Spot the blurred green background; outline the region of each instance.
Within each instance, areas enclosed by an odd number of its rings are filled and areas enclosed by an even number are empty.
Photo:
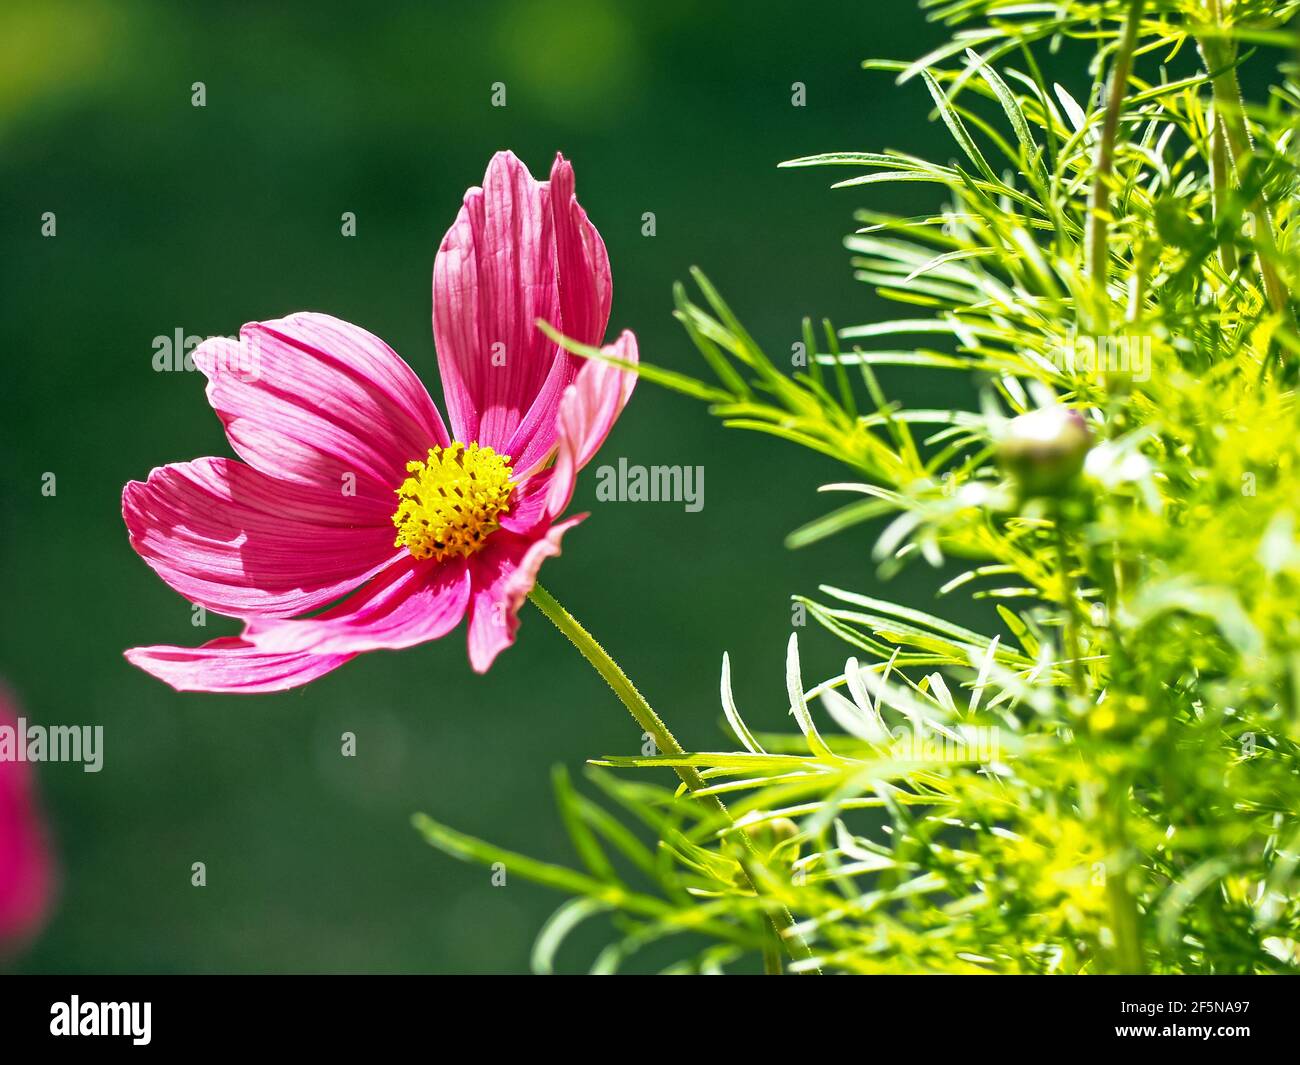
[[[806,313],[849,324],[879,317],[882,304],[852,276],[841,242],[859,205],[918,211],[939,205],[934,189],[830,192],[831,171],[777,171],[778,160],[824,150],[893,147],[951,157],[942,129],[928,123],[924,88],[859,69],[867,56],[915,57],[943,38],[906,0],[699,4],[688,0],[260,5],[8,0],[0,9],[0,287],[5,335],[2,444],[4,589],[0,669],[35,722],[104,725],[105,767],[94,776],[73,765],[45,765],[40,776],[64,871],[62,895],[47,932],[17,964],[21,971],[516,971],[526,969],[533,936],[559,899],[517,879],[493,888],[487,870],[458,864],[426,847],[408,824],[414,810],[540,858],[572,859],[550,795],[550,768],[640,745],[626,712],[540,614],[525,606],[520,639],[485,678],[469,671],[462,632],[409,652],[370,654],[302,690],[244,698],[176,694],[124,662],[123,647],[164,642],[195,644],[238,627],[218,617],[196,630],[189,607],[130,551],[118,508],[121,486],[161,463],[230,452],[197,374],[153,372],[153,337],[235,333],[242,322],[321,309],[380,334],[418,370],[441,405],[430,327],[430,273],[436,245],[493,152],[510,146],[541,176],[558,148],[575,162],[579,196],[608,244],[616,285],[611,329],[635,329],[646,361],[699,373],[702,367],[671,313],[671,284],[700,264],[771,353],[788,353]],[[758,728],[784,724],[783,654],[790,627],[789,596],[825,581],[866,589],[875,584],[863,531],[797,554],[781,546],[786,532],[835,505],[814,490],[844,472],[774,440],[722,430],[699,405],[643,383],[600,460],[705,466],[705,505],[598,503],[588,475],[574,505],[595,512],[544,570],[543,582],[605,643],[689,747],[723,744],[716,686],[722,651],[731,651],[739,705]],[[812,627],[803,639],[808,675],[831,671],[845,651]],[[357,733],[358,757],[339,757],[341,732]],[[208,887],[190,887],[192,862],[206,862]],[[491,83],[506,83],[507,107],[490,107]],[[356,212],[357,237],[340,236],[342,212]],[[190,106],[193,82],[206,83],[207,107]],[[57,237],[40,236],[45,211],[57,214]],[[41,496],[43,473],[57,474],[57,496]],[[791,106],[792,83],[806,84],[806,107]],[[657,236],[641,236],[645,211],[655,212]]]

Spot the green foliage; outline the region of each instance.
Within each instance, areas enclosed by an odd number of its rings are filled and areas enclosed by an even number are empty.
[[[798,728],[787,735],[754,735],[735,706],[724,656],[720,699],[736,750],[601,760],[620,770],[692,765],[729,808],[729,819],[688,793],[596,767],[592,784],[656,845],[558,778],[559,803],[587,872],[579,874],[527,862],[422,819],[429,841],[460,858],[498,862],[573,896],[542,934],[536,962],[545,971],[565,934],[583,918],[612,913],[618,938],[595,965],[607,971],[645,944],[682,932],[681,971],[716,971],[762,953],[774,969],[767,915],[786,908],[812,955],[787,964],[794,971],[1283,973],[1300,971],[1300,911],[1293,886],[1300,853],[1300,542],[1300,459],[1295,388],[1300,347],[1292,297],[1300,272],[1293,234],[1300,170],[1294,139],[1300,86],[1290,78],[1293,2],[1211,0],[1027,3],[993,0],[930,0],[931,16],[961,27],[950,44],[912,64],[866,63],[928,93],[954,141],[954,160],[936,163],[898,151],[830,153],[785,164],[845,168],[841,189],[907,181],[939,185],[948,201],[932,214],[907,218],[865,209],[847,242],[858,278],[909,310],[897,320],[803,332],[810,363],[788,374],[771,360],[698,271],[699,304],[678,287],[677,314],[717,382],[642,367],[645,377],[705,400],[727,425],[771,434],[844,463],[851,479],[822,487],[850,500],[789,536],[792,549],[835,535],[868,535],[883,574],[960,560],[968,567],[938,590],[979,600],[988,610],[987,632],[831,585],[795,600],[846,649],[844,671],[806,687],[792,636],[783,697]],[[1068,408],[1085,419],[1092,443],[1083,472],[1049,498],[997,462],[1030,411]],[[979,410],[915,410],[887,399],[875,373],[882,365],[968,375],[983,392]],[[1243,101],[1240,67],[1282,55],[1281,74],[1261,100]],[[1079,96],[1052,80],[1086,67],[1091,85]],[[760,828],[793,818],[797,836]]]

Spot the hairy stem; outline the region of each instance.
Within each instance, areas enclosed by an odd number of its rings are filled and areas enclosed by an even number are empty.
[[[528,595],[531,601],[580,652],[612,689],[637,723],[653,740],[659,753],[673,756],[685,755],[686,751],[621,668],[587,630],[548,592],[538,583]],[[810,948],[793,929],[794,920],[787,907],[778,903],[767,911],[776,938],[794,958],[804,960],[813,956]],[[707,789],[707,784],[693,766],[676,766],[675,771],[692,794]],[[727,825],[735,824],[724,802],[716,795],[702,795],[698,798],[714,811]],[[734,833],[752,860],[757,860],[759,855],[748,835],[742,831]],[[757,883],[742,864],[744,886],[758,894]],[[765,950],[765,971],[780,973],[779,959],[775,971],[771,967],[771,959]]]
[[[658,751],[667,755],[685,755],[685,751],[665,724],[614,660],[580,623],[540,585],[536,583],[528,598],[574,645],[612,689],[637,723],[653,740]],[[693,766],[677,766],[676,772],[686,786],[693,792],[706,788],[706,783]],[[707,800],[719,812],[725,812],[725,806],[715,795]]]

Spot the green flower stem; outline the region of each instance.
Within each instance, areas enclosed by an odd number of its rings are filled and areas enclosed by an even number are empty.
[[[1109,223],[1111,219],[1110,188],[1121,109],[1126,91],[1145,0],[1131,0],[1112,70],[1107,103],[1096,152],[1086,252],[1087,267],[1094,284],[1098,314],[1108,316]],[[1107,327],[1104,317],[1100,324]]]
[[[1112,779],[1103,817],[1106,828],[1104,838],[1107,848],[1106,890],[1114,943],[1112,965],[1114,973],[1126,975],[1141,975],[1145,970],[1141,938],[1140,916],[1136,901],[1129,887],[1129,867],[1132,859],[1125,826],[1125,814],[1128,802],[1128,784],[1124,778]]]
[[[1054,518],[1058,563],[1061,573],[1061,593],[1064,618],[1064,636],[1062,652],[1070,659],[1073,700],[1076,710],[1082,709],[1087,697],[1087,686],[1083,664],[1083,649],[1080,631],[1077,587],[1072,578],[1072,562],[1064,508],[1058,507]]]
[[[769,929],[763,950],[764,975],[779,975],[783,974],[782,957],[782,951],[779,939],[773,931]]]
[[[1094,756],[1091,760],[1095,772],[1110,779],[1101,807],[1093,821],[1106,849],[1106,894],[1114,944],[1109,959],[1112,971],[1122,974],[1138,974],[1144,971],[1139,910],[1129,887],[1130,850],[1125,829],[1129,787],[1124,779],[1111,777]],[[1057,506],[1054,518],[1059,567],[1061,571],[1065,632],[1065,652],[1071,660],[1072,700],[1076,713],[1083,713],[1089,702],[1088,682],[1083,669],[1084,648],[1080,630],[1078,585],[1071,575],[1073,570],[1069,519],[1064,507]]]
[[[595,639],[556,599],[539,584],[535,584],[528,598],[572,643],[607,683],[629,711],[636,722],[654,741],[657,750],[662,754],[680,756],[686,753],[669,729],[618,665]],[[708,786],[693,766],[676,767],[678,775],[692,792],[703,789]],[[714,795],[713,800],[720,812],[725,812],[725,805]]]
[[[1254,148],[1245,117],[1245,106],[1236,69],[1235,45],[1216,35],[1207,34],[1198,39],[1198,46],[1212,79],[1216,132],[1223,134],[1219,144],[1225,150],[1227,169],[1235,170],[1240,183],[1241,172]],[[1273,261],[1277,245],[1270,204],[1261,190],[1252,206],[1256,224],[1256,237],[1262,247],[1257,259],[1263,285],[1271,307],[1293,324],[1294,320],[1290,308],[1290,294]],[[1228,27],[1221,0],[1207,0],[1207,8],[1216,30]]]
[[[580,652],[612,689],[644,732],[650,736],[661,754],[680,756],[687,753],[665,724],[618,665],[588,631],[548,592],[538,583],[528,595],[531,601]],[[795,959],[806,959],[812,956],[810,948],[798,934],[793,932],[794,918],[784,905],[778,905],[767,913],[778,939]],[[693,766],[677,766],[676,773],[692,793],[706,789],[708,785]],[[699,797],[729,825],[735,823],[724,802],[716,794]],[[760,858],[748,835],[744,831],[734,833],[754,861]],[[757,884],[742,865],[741,873],[747,888],[757,893]],[[780,973],[779,963],[773,971],[771,958],[765,953],[765,971]]]

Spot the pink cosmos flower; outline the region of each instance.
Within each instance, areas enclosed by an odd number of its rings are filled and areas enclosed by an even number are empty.
[[[636,375],[605,363],[573,358],[537,328],[539,318],[586,345],[601,344],[610,314],[612,284],[605,244],[575,198],[573,168],[558,155],[547,182],[537,182],[517,157],[505,151],[492,158],[481,187],[472,187],[437,253],[433,276],[433,330],[451,432],[415,373],[386,343],[357,326],[314,312],[243,326],[239,340],[212,338],[198,347],[193,360],[208,379],[207,396],[242,462],[217,456],[164,466],[124,488],[123,511],[133,547],[169,586],[196,604],[244,620],[244,632],[194,648],[155,646],[127,650],[128,660],[179,690],[262,693],[305,684],[369,650],[408,647],[444,636],[467,614],[470,663],[482,673],[515,637],[518,612],[545,558],[559,554],[562,536],[586,515],[558,520],[572,498],[577,472],[593,458],[631,394]],[[636,339],[626,330],[605,352],[633,363],[637,358]]]
[[[17,760],[17,750],[0,740],[0,958],[8,955],[34,935],[41,925],[49,908],[54,888],[54,869],[46,829],[35,800],[34,777],[29,763]],[[17,734],[18,719],[4,689],[0,685],[0,725],[10,737]]]

